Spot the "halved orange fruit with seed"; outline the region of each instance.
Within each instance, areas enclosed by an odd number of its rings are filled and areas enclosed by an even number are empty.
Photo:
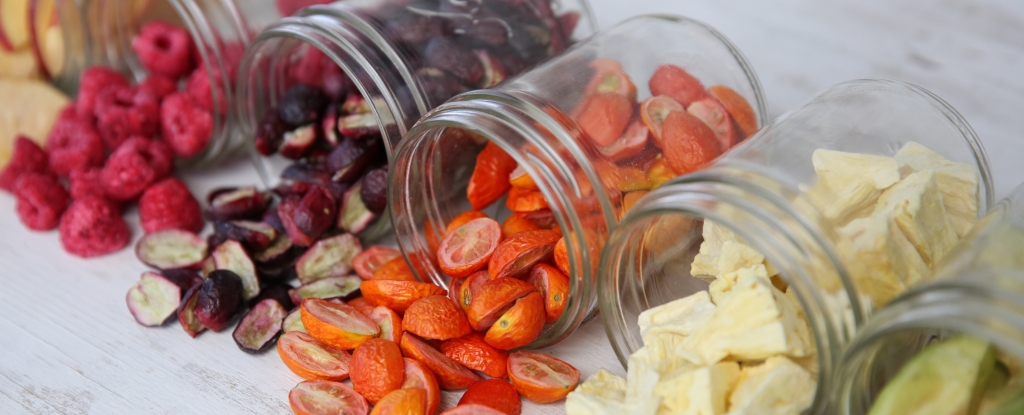
[[[485,342],[498,349],[509,350],[526,346],[538,337],[543,328],[545,318],[544,301],[540,293],[534,292],[517,300],[515,304],[498,319],[488,330],[485,335]]]
[[[368,316],[371,320],[378,324],[380,331],[379,338],[391,341],[398,344],[403,333],[403,325],[402,318],[396,313],[386,307],[378,306],[373,308]]]
[[[308,380],[299,383],[288,394],[289,403],[296,415],[331,415],[340,414],[365,415],[369,413],[369,406],[366,400],[355,390],[340,382],[317,380]]]
[[[364,298],[368,299],[374,305],[386,307],[400,314],[404,312],[416,300],[432,295],[443,295],[447,293],[444,289],[431,283],[387,280],[371,280],[361,282],[360,288]]]
[[[453,277],[465,277],[486,266],[489,259],[501,240],[501,230],[499,224],[492,219],[484,217],[472,220],[453,229],[446,234],[437,252],[439,265],[443,272]]]
[[[545,354],[525,351],[518,351],[510,354],[508,362],[508,373],[514,387],[520,395],[536,403],[550,403],[562,399],[575,389],[579,381],[580,372],[571,365],[561,360]]]
[[[460,285],[458,289],[458,298],[457,302],[463,311],[468,311],[470,305],[482,286],[491,279],[486,271],[481,270],[467,277]]]
[[[652,142],[657,148],[663,148],[663,124],[670,113],[679,111],[685,112],[685,107],[677,101],[667,96],[654,96],[643,101],[640,108],[640,114],[644,124],[647,126],[651,134]]]
[[[556,243],[561,238],[561,234],[548,230],[538,230],[517,233],[498,245],[488,263],[488,272],[492,279],[507,277],[524,277],[535,264],[546,260],[550,257]]]
[[[723,104],[736,123],[740,130],[740,136],[738,136],[738,142],[757,132],[757,117],[756,113],[747,100],[738,93],[727,86],[721,85],[714,85],[708,88],[708,92]]]
[[[401,344],[401,350],[405,355],[426,365],[435,375],[441,388],[448,389],[464,389],[483,379],[471,370],[452,360],[413,334],[407,332],[403,337]]]
[[[569,290],[569,281],[567,277],[555,267],[545,264],[539,264],[534,266],[529,277],[526,281],[538,288],[544,300],[545,320],[546,323],[553,323],[558,320],[561,316],[567,303],[567,299]]]
[[[371,415],[426,415],[428,403],[427,400],[427,394],[425,390],[416,388],[408,389],[397,389],[390,392],[378,401],[374,405]]]
[[[440,388],[436,377],[427,366],[417,360],[406,357],[404,360],[405,365],[404,378],[401,388],[405,389],[410,388],[418,388],[426,391],[427,397],[427,414],[436,414],[440,403]]]
[[[495,378],[504,378],[507,374],[507,352],[493,347],[486,342],[483,334],[476,332],[472,332],[464,336],[442,342],[440,347],[443,354],[449,358],[471,369],[478,371]]]
[[[278,339],[277,346],[278,353],[286,366],[296,374],[304,379],[341,381],[348,378],[349,374],[351,357],[346,351],[321,344],[308,334],[297,331],[292,331],[284,334]]]
[[[513,306],[516,300],[537,291],[536,287],[522,280],[511,278],[499,278],[484,283],[474,297],[467,312],[468,321],[475,330],[486,331],[509,309]]]
[[[379,326],[364,315],[347,304],[333,302],[321,299],[311,298],[303,301],[300,306],[301,320],[309,335],[321,343],[338,349],[349,350],[370,339],[376,337],[379,333]]]
[[[484,218],[488,217],[487,215],[479,211],[475,210],[469,210],[459,214],[450,221],[447,226],[445,233],[451,232],[455,228],[475,219]]]
[[[435,295],[423,298],[415,302],[407,309],[402,322],[404,331],[411,332],[425,339],[444,340],[464,336],[472,331],[464,312],[450,299],[445,296]]]

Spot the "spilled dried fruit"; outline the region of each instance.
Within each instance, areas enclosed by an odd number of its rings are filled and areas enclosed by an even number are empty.
[[[140,279],[127,293],[126,300],[129,310],[140,325],[147,326],[155,326],[162,325],[174,316],[182,298],[182,291],[180,287],[161,275],[153,272],[144,272]]]
[[[242,350],[248,353],[258,353],[267,349],[277,338],[281,333],[282,323],[286,316],[286,311],[276,299],[264,299],[251,308],[243,317],[232,334],[236,344]]]

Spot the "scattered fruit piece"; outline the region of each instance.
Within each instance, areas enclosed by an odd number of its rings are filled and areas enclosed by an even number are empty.
[[[374,405],[390,392],[399,389],[403,382],[405,365],[400,348],[393,342],[381,339],[369,339],[354,349],[352,356],[350,375],[354,389]],[[425,392],[423,397],[425,402]]]
[[[378,324],[380,331],[379,338],[399,344],[403,333],[403,323],[401,318],[393,311],[385,307],[378,306],[373,308],[371,312],[367,315],[371,320]]]
[[[739,142],[733,121],[724,105],[714,97],[709,97],[704,99],[694,102],[687,108],[687,112],[701,120],[710,127],[719,141],[721,150],[727,150]]]
[[[286,316],[287,312],[277,300],[269,298],[259,302],[245,314],[231,335],[240,349],[248,353],[259,353],[271,346],[281,333],[283,320]]]
[[[47,136],[46,147],[49,169],[59,177],[68,177],[73,170],[103,166],[106,159],[106,150],[103,140],[91,123],[76,119],[59,119],[54,125]]]
[[[101,179],[107,196],[118,201],[124,201],[133,200],[140,196],[146,188],[170,174],[173,164],[173,157],[170,151],[162,141],[148,139],[140,137],[132,137],[123,142],[108,158],[101,174]]]
[[[139,211],[140,221],[144,230],[149,233],[167,229],[179,229],[196,233],[202,230],[204,223],[200,206],[185,184],[175,178],[168,178],[154,184],[144,191],[139,201]]]
[[[699,80],[694,77],[685,70],[677,66],[669,64],[665,64],[658,67],[649,81],[649,87],[653,96],[665,95],[683,105],[687,107],[692,103],[708,96],[708,94]]]
[[[15,186],[16,206],[16,212],[21,222],[29,229],[39,231],[48,231],[58,227],[62,215],[68,206],[70,198],[63,186],[56,178],[48,174],[34,173],[21,174]]]
[[[360,296],[351,300],[346,303],[358,311],[362,314],[369,317],[373,314],[373,311],[377,306],[364,297]]]
[[[181,302],[182,294],[181,288],[163,276],[153,272],[144,272],[140,279],[128,292],[126,296],[127,305],[134,318],[142,326],[161,326],[174,316]]]
[[[345,350],[353,349],[364,342],[377,336],[380,331],[379,326],[367,317],[350,306],[321,299],[306,299],[301,302],[301,316],[303,325],[309,334],[318,341],[329,346]]]
[[[489,217],[487,215],[479,211],[473,210],[468,210],[461,213],[448,222],[445,232],[446,234],[451,232],[454,229],[470,221],[476,219]]]
[[[346,233],[317,241],[306,253],[301,256],[296,264],[296,269],[300,283],[307,284],[321,279],[346,276],[352,271],[352,263],[354,258],[362,249],[361,244],[357,238],[351,234]]]
[[[202,153],[207,147],[212,137],[213,131],[213,119],[209,111],[200,107],[188,94],[181,92],[174,92],[163,99],[160,108],[160,123],[161,135],[177,156],[184,158],[194,157]]]
[[[526,231],[540,230],[542,228],[527,218],[527,212],[513,212],[501,226],[502,235],[502,239],[507,239],[515,234]]]
[[[417,300],[406,310],[402,323],[403,330],[413,333],[425,339],[440,340],[445,340],[464,336],[472,331],[464,313],[454,302],[445,296],[439,295],[433,295]]]
[[[410,333],[406,333],[402,336],[401,349],[405,355],[426,365],[436,376],[441,388],[452,390],[457,389],[464,389],[481,380],[480,376],[446,356],[422,340]]]
[[[481,270],[469,276],[459,285],[452,285],[451,288],[453,291],[457,290],[458,294],[457,302],[462,309],[467,312],[473,300],[476,296],[480,289],[486,282],[491,281],[487,271]]]
[[[216,270],[210,273],[199,287],[198,296],[195,306],[194,312],[200,324],[214,331],[219,332],[227,328],[237,312],[243,305],[243,291],[241,278],[236,274],[228,270]]]
[[[233,240],[229,240],[220,244],[211,254],[217,270],[230,270],[234,274],[241,278],[243,285],[243,300],[247,301],[259,295],[260,291],[260,282],[256,272],[255,266],[248,254],[239,242]]]
[[[212,192],[208,199],[208,207],[205,213],[210,220],[224,221],[237,220],[259,220],[267,209],[270,197],[260,192],[254,187],[219,189]]]
[[[708,92],[722,103],[728,111],[739,128],[739,132],[738,141],[741,141],[757,132],[758,121],[756,113],[747,100],[734,90],[724,85],[714,85],[708,88]]]
[[[331,277],[317,280],[289,290],[289,295],[295,304],[299,304],[304,300],[310,298],[326,299],[345,298],[352,294],[359,289],[359,282],[361,281],[357,276],[346,275],[348,276]]]
[[[659,148],[664,148],[664,135],[663,133],[664,123],[669,114],[673,112],[686,112],[685,107],[677,101],[667,96],[661,95],[645,99],[641,105],[640,114],[642,121],[646,125],[650,132],[653,144]]]
[[[633,112],[633,101],[622,95],[615,93],[599,93],[585,98],[576,117],[577,122],[580,127],[597,146],[608,146],[621,136],[629,123]]]
[[[561,237],[559,233],[548,230],[537,230],[518,233],[499,244],[490,257],[487,269],[492,279],[507,277],[519,278],[524,277],[534,265],[548,259],[551,255],[555,245]]]
[[[630,78],[624,71],[620,63],[614,60],[602,58],[598,58],[590,62],[588,66],[594,69],[594,73],[584,91],[584,96],[590,96],[598,94],[607,93],[618,94],[630,100],[636,100],[637,88]]]
[[[234,240],[239,242],[245,248],[247,252],[256,252],[257,254],[266,249],[274,242],[276,242],[277,232],[274,228],[267,224],[262,222],[238,220],[239,221],[218,221],[214,223],[215,236],[221,240]],[[290,242],[287,246],[291,246]]]
[[[664,123],[664,157],[671,169],[679,174],[686,174],[698,170],[720,155],[723,151],[714,131],[699,119],[685,112],[676,111],[669,114]]]
[[[534,402],[543,404],[557,401],[563,398],[575,388],[579,381],[580,372],[572,366],[561,360],[541,353],[522,351],[510,353],[508,363],[508,373],[514,387],[521,396]]]
[[[379,280],[411,281],[413,282],[417,281],[412,271],[409,267],[404,257],[400,255],[379,266],[370,279]]]
[[[417,388],[409,389],[397,389],[390,392],[378,401],[374,406],[371,415],[422,415],[426,414],[427,402],[427,394],[425,390]]]
[[[45,173],[48,168],[48,156],[38,144],[24,136],[18,136],[14,142],[13,147],[13,154],[10,161],[0,174],[0,189],[13,193],[18,178],[22,175],[28,173]]]
[[[647,125],[640,121],[633,121],[626,129],[622,136],[609,145],[600,147],[599,150],[604,156],[608,157],[611,161],[618,162],[637,156],[646,148],[651,132]]]
[[[464,405],[460,405],[442,412],[441,415],[505,415],[504,413],[488,406],[477,404],[468,404]]]
[[[443,341],[440,346],[442,353],[447,357],[469,368],[483,373],[494,378],[505,378],[507,374],[507,352],[495,348],[486,342],[483,334],[476,332],[471,332],[464,336]]]
[[[570,270],[567,246],[563,236],[555,245],[553,252],[553,259],[558,269],[565,275],[571,275]]]
[[[188,290],[184,295],[177,311],[177,316],[182,329],[194,339],[198,334],[208,329],[200,323],[195,311],[201,284]]]
[[[107,200],[97,197],[88,197],[76,200],[70,205],[61,218],[59,229],[61,244],[65,251],[80,257],[86,258],[104,255],[119,250],[128,244],[130,240],[130,233],[127,225],[120,215],[120,208],[115,204]]]
[[[544,308],[546,317],[545,323],[553,323],[559,319],[564,311],[569,290],[569,280],[566,276],[554,267],[546,264],[538,264],[532,268],[529,278],[525,281],[537,287],[544,301]]]
[[[507,193],[506,207],[513,212],[533,212],[549,208],[547,201],[543,194],[539,191],[514,187]]]
[[[524,281],[513,278],[498,278],[484,283],[475,295],[467,312],[468,320],[473,328],[478,331],[486,331],[507,311],[512,308],[517,300],[537,291],[536,287]]]
[[[283,332],[286,333],[294,331],[303,333],[307,333],[302,323],[301,318],[301,309],[297,308],[290,312],[283,322],[282,325]],[[279,343],[280,346],[280,340]]]
[[[194,46],[191,35],[186,31],[167,23],[156,21],[151,21],[143,25],[138,34],[131,40],[131,46],[143,67],[152,73],[163,75],[173,78],[180,78],[190,73],[195,65],[193,58],[193,50]]]
[[[405,312],[411,304],[420,299],[432,295],[443,295],[447,292],[442,288],[430,283],[387,280],[371,280],[362,282],[360,286],[363,297],[378,306],[384,306],[400,314]]]
[[[138,241],[135,251],[137,258],[145,264],[161,270],[192,268],[198,267],[201,262],[207,257],[208,246],[205,240],[192,232],[176,229],[168,229],[147,234]]]
[[[337,227],[341,229],[354,234],[358,234],[365,230],[374,219],[378,216],[370,211],[364,203],[361,196],[362,181],[358,182],[344,194],[343,199],[341,212],[338,217]]]
[[[472,385],[463,395],[460,399],[458,405],[465,405],[476,404],[490,407],[508,415],[521,415],[522,405],[521,399],[516,391],[510,383],[503,379],[487,379]]]
[[[404,359],[404,379],[401,388],[404,389],[415,388],[425,390],[427,403],[426,414],[436,414],[440,403],[440,389],[436,377],[427,366],[420,362],[406,357]]]
[[[320,380],[308,380],[300,383],[289,392],[289,402],[296,415],[333,415],[337,414],[356,415],[368,415],[369,407],[366,400],[356,391],[342,383]]]
[[[282,360],[291,371],[304,379],[315,380],[339,381],[349,378],[351,357],[346,351],[321,344],[305,332],[287,329],[277,342],[277,350]]]
[[[544,300],[540,293],[534,292],[517,300],[515,304],[498,319],[486,332],[485,341],[493,347],[503,350],[509,350],[525,346],[534,341],[542,331],[545,319]]]

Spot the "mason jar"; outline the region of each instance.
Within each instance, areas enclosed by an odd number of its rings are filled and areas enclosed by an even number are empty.
[[[492,88],[464,93],[431,111],[405,135],[392,160],[389,196],[398,245],[420,278],[453,289],[450,276],[440,269],[436,252],[449,224],[462,212],[476,209],[506,226],[515,215],[548,216],[546,226],[535,220],[535,226],[554,230],[563,236],[554,249],[554,261],[568,279],[567,303],[558,320],[547,325],[530,347],[542,347],[558,342],[573,332],[596,309],[595,284],[599,255],[607,237],[633,197],[674,176],[662,158],[661,141],[644,120],[660,128],[665,106],[697,108],[719,102],[703,88],[727,89],[746,106],[743,117],[744,132],[722,108],[718,125],[730,130],[729,140],[740,141],[763,124],[767,113],[763,91],[751,66],[732,43],[710,26],[682,16],[650,15],[631,18],[576,44],[566,52]],[[512,196],[508,170],[492,184],[510,191],[508,198],[494,193],[490,200],[477,198],[470,188],[475,170],[489,170],[484,154],[505,153],[521,173],[513,176],[532,182],[528,195],[537,205],[519,204],[526,197]],[[686,80],[686,88],[704,103],[678,102],[664,94],[659,73]],[[619,103],[614,116],[602,112],[601,102]],[[721,151],[717,136],[710,132],[714,147]],[[566,261],[560,262],[559,248],[562,243]],[[657,93],[652,93],[648,84],[652,77]],[[606,119],[616,126],[601,127]],[[641,116],[641,107],[651,112]]]
[[[851,342],[839,366],[833,397],[834,407],[830,414],[868,414],[883,389],[909,361],[934,342],[960,334],[966,334],[988,343],[995,349],[996,375],[1003,371],[1006,378],[981,389],[987,391],[983,395],[980,414],[1002,413],[997,410],[1006,407],[1024,392],[1020,370],[1024,355],[1024,233],[1024,186],[1019,186],[1013,193],[995,206],[936,270],[931,282],[911,290],[874,314]],[[1016,411],[1024,407],[1018,398]],[[942,396],[934,396],[936,402],[942,402]]]
[[[834,85],[795,110],[790,111],[704,169],[669,182],[639,200],[612,233],[603,254],[597,287],[600,309],[610,341],[623,366],[644,344],[638,319],[642,312],[706,290],[727,301],[726,293],[742,276],[732,281],[714,273],[714,267],[724,270],[732,260],[713,257],[728,240],[752,248],[762,277],[769,278],[781,302],[792,302],[809,328],[812,352],[803,357],[808,372],[817,374],[817,387],[811,413],[821,413],[840,353],[870,312],[922,279],[922,258],[912,278],[901,271],[912,268],[885,268],[909,251],[896,251],[896,259],[871,251],[861,251],[867,231],[851,232],[852,224],[875,224],[860,217],[880,218],[886,247],[907,249],[906,243],[896,244],[895,224],[865,194],[880,200],[886,196],[881,188],[903,181],[913,170],[893,160],[906,148],[944,158],[972,180],[959,211],[962,220],[957,231],[964,232],[992,203],[991,169],[981,143],[967,122],[951,106],[925,89],[905,83],[885,80],[857,80]],[[822,186],[840,178],[857,182],[856,192],[824,192]],[[850,203],[852,196],[863,197],[869,204]],[[896,273],[896,282],[880,277]],[[860,179],[871,185],[862,189]]]

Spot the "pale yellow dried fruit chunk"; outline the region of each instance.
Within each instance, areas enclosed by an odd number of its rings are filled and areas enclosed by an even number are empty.
[[[848,239],[852,250],[847,256],[850,261],[850,270],[856,286],[861,292],[870,296],[874,304],[879,305],[886,304],[893,298],[921,280],[930,270],[913,244],[907,239],[895,220],[884,213],[855,220],[839,230]]]
[[[951,224],[959,237],[965,236],[970,230],[978,219],[979,191],[980,178],[976,168],[968,164],[951,161],[920,144],[915,142],[909,142],[900,149],[894,157],[900,165],[900,170],[904,177],[916,172],[930,170],[935,172],[946,210]]]
[[[922,171],[911,174],[887,190],[880,196],[876,213],[883,212],[895,221],[906,238],[914,245],[925,264],[931,267],[940,261],[959,240],[947,216],[935,174],[930,171]]]
[[[812,404],[817,384],[809,372],[785,356],[769,357],[763,364],[743,367],[739,381],[729,399],[730,408],[729,415],[798,415]]]
[[[728,398],[740,378],[740,368],[738,362],[726,361],[710,366],[684,372],[673,373],[663,377],[661,381],[654,387],[654,395],[661,398],[659,414],[688,415],[720,415],[725,413],[728,407]]]
[[[568,415],[603,415],[620,414],[629,412],[624,407],[626,380],[604,369],[601,369],[581,384],[572,392],[566,398],[565,408]]]
[[[726,228],[710,220],[705,220],[703,224],[702,234],[704,239],[700,246],[699,252],[694,258],[690,271],[692,276],[711,282],[720,274],[718,267],[719,263],[719,258],[723,244],[727,241],[737,241],[736,235]]]
[[[17,135],[23,134],[40,144],[44,145],[48,134],[61,109],[69,103],[68,98],[57,89],[42,81],[32,80],[0,78],[0,103],[6,103],[0,106],[0,168],[4,167],[10,159],[13,141]]]

